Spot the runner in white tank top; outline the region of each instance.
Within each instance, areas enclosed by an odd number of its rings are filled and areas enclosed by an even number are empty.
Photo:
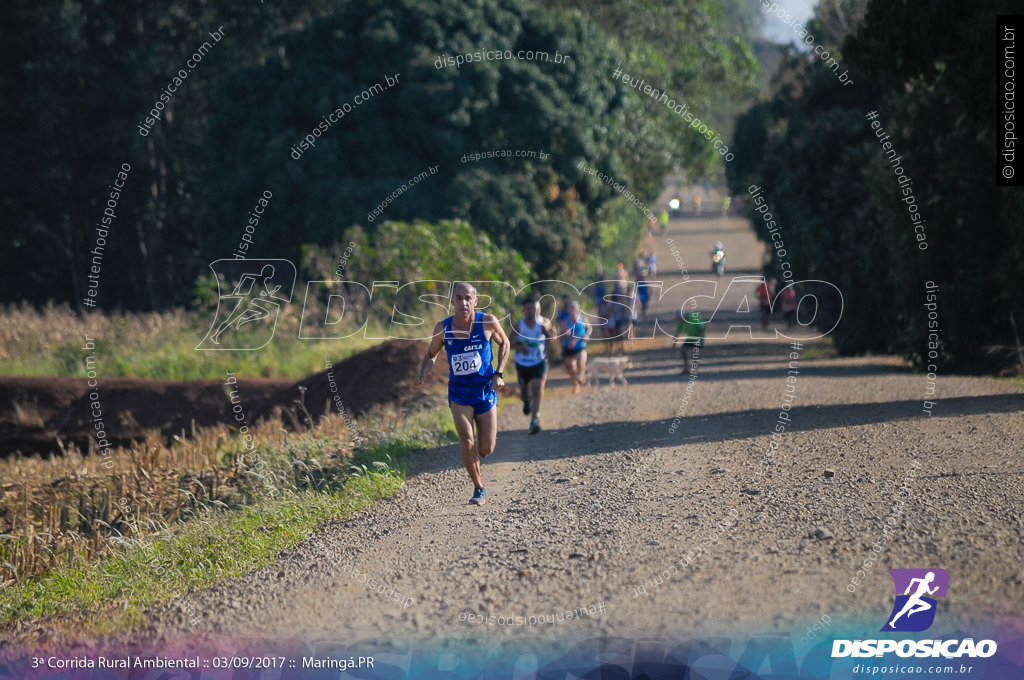
[[[523,311],[524,317],[513,326],[512,341],[515,351],[515,360],[524,414],[531,416],[530,434],[535,434],[540,431],[539,416],[548,369],[547,351],[546,342],[554,337],[555,333],[550,321],[538,314],[536,302],[529,298],[523,302]]]

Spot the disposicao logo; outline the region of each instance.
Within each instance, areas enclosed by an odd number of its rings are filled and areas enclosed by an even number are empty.
[[[881,628],[879,632],[919,632],[927,630],[934,622],[937,605],[936,597],[946,597],[950,577],[945,570],[937,568],[924,569],[896,569],[890,571],[896,591],[896,601],[885,625]],[[956,658],[965,656],[987,658],[995,654],[997,646],[994,640],[983,640],[977,643],[971,637],[961,641],[956,639],[942,640],[837,640],[833,642],[831,657],[879,657],[894,651],[899,657],[933,657]]]
[[[919,632],[927,630],[934,622],[937,600],[930,596],[946,597],[949,581],[949,574],[944,569],[895,569],[890,571],[897,592],[896,601],[888,621],[879,631]]]

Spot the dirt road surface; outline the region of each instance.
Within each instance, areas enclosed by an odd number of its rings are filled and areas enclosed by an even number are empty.
[[[837,629],[877,631],[892,606],[891,568],[943,567],[951,576],[949,596],[941,601],[933,635],[1020,614],[1024,600],[1022,533],[1024,392],[1013,383],[978,377],[938,376],[931,416],[921,410],[927,381],[894,358],[822,359],[823,341],[805,341],[795,360],[789,340],[755,341],[736,332],[705,347],[696,380],[680,375],[681,362],[664,337],[636,346],[627,387],[588,387],[573,397],[562,369],[553,369],[539,435],[529,436],[519,400],[503,399],[497,450],[483,465],[490,503],[482,507],[468,505],[472,490],[456,444],[420,455],[402,493],[345,521],[335,522],[266,569],[189,596],[203,620],[192,629],[177,608],[165,603],[150,610],[151,622],[139,635],[148,640],[215,636],[306,639],[572,640],[602,635],[642,637],[802,630],[826,615]],[[667,233],[648,240],[660,257],[658,278],[668,285],[709,271],[708,250],[715,239],[726,242],[731,274],[757,274],[763,251],[744,219],[713,217],[673,220]],[[776,451],[769,447],[787,394],[794,395]],[[886,539],[870,568],[854,580],[880,536]],[[673,309],[653,303],[650,313],[670,321]],[[735,289],[723,309],[737,310],[743,296]],[[672,239],[688,272],[683,272],[665,239]],[[704,300],[701,308],[710,312],[718,301]]]

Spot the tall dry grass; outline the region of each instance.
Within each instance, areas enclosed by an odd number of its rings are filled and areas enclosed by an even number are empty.
[[[196,428],[185,436],[175,436],[172,445],[164,445],[159,434],[152,431],[144,441],[113,450],[110,469],[100,466],[101,458],[70,447],[62,455],[7,458],[0,463],[0,588],[47,572],[58,566],[90,563],[143,534],[155,534],[211,508],[241,507],[262,494],[295,492],[331,482],[330,476],[342,470],[354,451],[351,431],[336,413],[319,421],[317,429],[302,433],[288,433],[279,420],[266,421],[252,428],[257,444],[253,451],[242,448],[236,435],[220,427]],[[372,417],[384,422],[394,421],[395,416],[381,411]]]

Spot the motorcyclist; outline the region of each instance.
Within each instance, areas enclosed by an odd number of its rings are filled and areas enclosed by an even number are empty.
[[[724,247],[721,241],[716,241],[711,252],[712,264],[712,272],[721,277],[725,273],[726,259]]]

